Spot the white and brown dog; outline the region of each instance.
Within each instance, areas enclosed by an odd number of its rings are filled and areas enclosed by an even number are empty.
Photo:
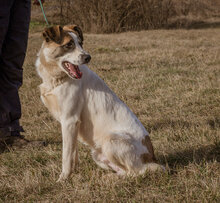
[[[83,35],[81,30],[78,26],[72,25],[62,27],[60,26],[54,26],[46,29],[43,33],[44,41],[38,55],[36,63],[37,71],[43,82],[40,86],[41,98],[44,104],[56,119],[61,123],[62,131],[63,148],[62,157],[62,171],[59,180],[65,179],[70,175],[78,160],[77,139],[90,147],[93,159],[99,166],[105,169],[111,169],[121,175],[127,174],[130,175],[137,175],[142,174],[148,169],[152,171],[159,170],[163,170],[163,166],[156,163],[152,144],[149,137],[148,133],[142,124],[126,105],[115,95],[99,77],[84,64],[88,63],[92,57],[82,48],[83,40]]]

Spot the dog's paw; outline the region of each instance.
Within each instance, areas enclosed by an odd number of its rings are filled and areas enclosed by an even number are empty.
[[[150,171],[155,172],[166,172],[166,168],[162,165],[155,163],[149,163],[146,165],[146,169],[144,169]]]
[[[66,178],[68,178],[70,174],[67,174],[62,172],[59,177],[59,179],[55,182],[62,182],[66,180],[68,179]]]

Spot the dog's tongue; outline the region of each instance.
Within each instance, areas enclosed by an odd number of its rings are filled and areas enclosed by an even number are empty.
[[[64,68],[68,73],[71,77],[78,79],[80,79],[82,77],[82,73],[77,65],[75,65],[67,61],[64,61],[62,64]]]
[[[74,64],[69,63],[69,68],[70,74],[78,79],[80,79],[82,76],[82,72],[80,71],[78,66],[76,65],[72,65]]]

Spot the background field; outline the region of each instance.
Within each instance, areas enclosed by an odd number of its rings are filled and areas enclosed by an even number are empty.
[[[67,182],[61,183],[56,183],[61,169],[61,143],[60,126],[50,115],[40,101],[38,86],[41,82],[36,73],[34,62],[42,41],[40,31],[42,27],[32,23],[26,60],[24,66],[24,83],[20,93],[23,110],[22,124],[26,130],[25,137],[31,140],[45,140],[50,143],[47,147],[40,149],[26,149],[6,152],[0,155],[0,202],[17,202],[21,201],[28,202],[42,201],[49,202],[220,202],[220,29],[188,30],[161,30],[134,32],[129,32],[118,34],[86,34],[84,47],[93,56],[89,67],[98,74],[135,113],[149,132],[155,149],[156,155],[160,162],[167,166],[169,173],[159,174],[147,174],[142,177],[134,178],[120,178],[110,171],[105,171],[98,167],[91,158],[89,150],[84,146],[80,145],[80,166]]]
[[[92,33],[109,33],[129,31],[164,28],[189,28],[187,29],[195,28],[220,27],[220,0],[183,0],[185,1],[176,0],[104,0],[46,0],[44,5],[47,16],[50,23],[55,23],[64,24],[75,23],[80,25],[84,31]],[[44,22],[43,15],[38,11],[40,10],[37,6],[33,6],[32,11],[32,20],[39,22]]]

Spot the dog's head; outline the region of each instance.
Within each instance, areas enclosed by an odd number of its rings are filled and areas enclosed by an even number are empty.
[[[44,55],[45,55],[47,61],[58,64],[62,71],[69,75],[71,78],[75,79],[79,79],[82,77],[82,73],[79,68],[79,65],[85,64],[89,62],[91,60],[91,56],[85,51],[84,51],[82,47],[83,45],[83,35],[81,30],[78,26],[74,25],[68,25],[63,27],[59,26],[55,26],[44,29],[43,36],[45,40],[43,44]]]

